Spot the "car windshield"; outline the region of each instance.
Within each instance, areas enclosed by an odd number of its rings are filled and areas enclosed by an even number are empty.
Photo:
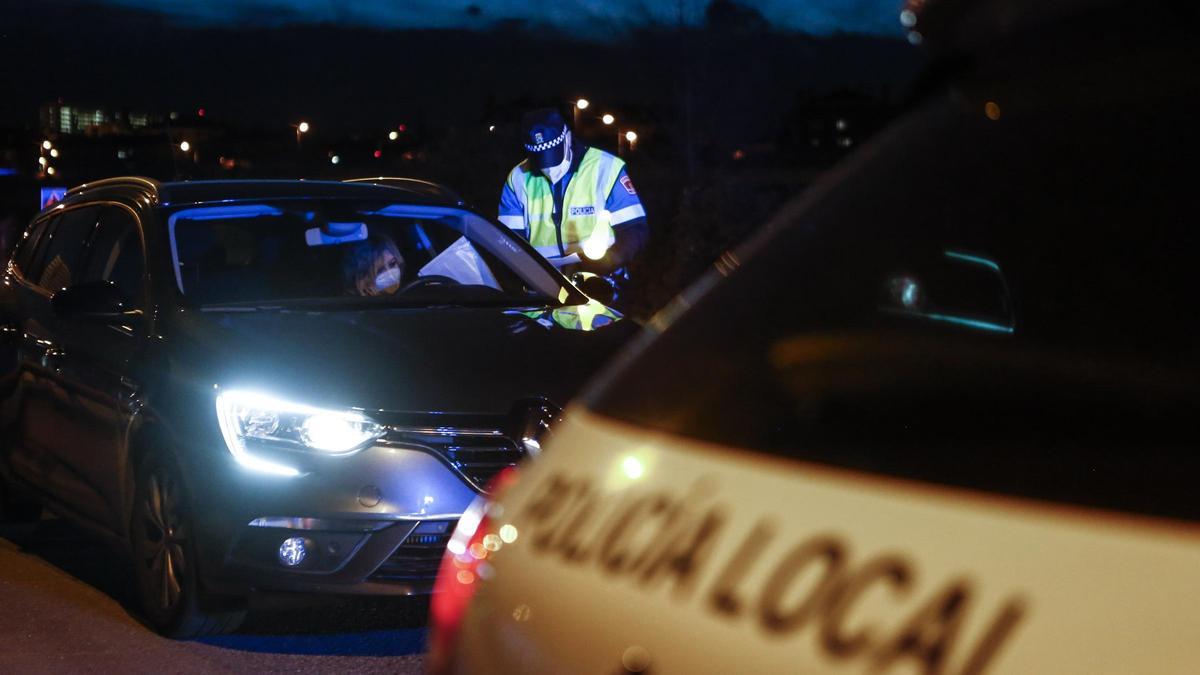
[[[559,302],[564,291],[559,280],[497,227],[472,213],[452,208],[339,200],[286,200],[274,202],[189,206],[171,212],[167,218],[176,285],[188,304],[201,306],[267,304],[285,302],[429,305],[434,304],[543,305]]]

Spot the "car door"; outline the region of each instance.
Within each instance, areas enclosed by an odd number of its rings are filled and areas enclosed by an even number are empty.
[[[81,475],[64,457],[73,445],[93,443],[94,439],[77,434],[79,427],[74,422],[79,412],[79,401],[63,388],[60,372],[64,352],[63,327],[50,306],[53,294],[70,286],[79,274],[86,245],[97,225],[100,209],[92,204],[66,208],[51,224],[39,243],[19,298],[22,337],[18,353],[21,392],[17,415],[17,435],[31,462],[35,481],[56,500],[89,517],[96,512],[97,503],[87,475]]]
[[[26,408],[28,395],[34,387],[37,372],[30,369],[30,365],[39,363],[44,352],[46,331],[40,312],[48,294],[32,281],[40,277],[42,256],[60,218],[56,212],[35,220],[17,247],[6,275],[6,282],[2,290],[4,315],[0,323],[0,342],[4,350],[3,405],[3,446],[7,468],[25,481],[44,486],[43,476],[47,458],[38,455],[37,444],[30,441],[31,432],[37,431],[27,423]]]
[[[59,410],[70,413],[60,418],[60,434],[55,445],[58,456],[71,475],[78,477],[80,505],[89,508],[89,514],[106,527],[120,532],[122,474],[126,466],[122,450],[122,439],[137,386],[127,367],[139,343],[140,321],[132,320],[125,324],[102,323],[79,318],[57,318],[59,354],[51,376]],[[140,223],[135,211],[123,205],[107,204],[98,211],[98,219],[72,281],[74,285],[101,282],[114,282],[130,307],[142,309],[145,299],[145,265]]]

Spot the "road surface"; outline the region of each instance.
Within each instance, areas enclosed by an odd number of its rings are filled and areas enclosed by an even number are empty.
[[[238,633],[192,641],[172,641],[161,638],[141,624],[132,610],[128,565],[60,519],[47,518],[33,526],[0,525],[0,673],[221,673],[225,672],[354,673],[421,673],[425,631],[420,625],[423,610],[410,602],[359,601],[252,614]]]

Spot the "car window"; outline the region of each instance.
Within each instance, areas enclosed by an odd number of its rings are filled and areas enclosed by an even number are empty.
[[[78,282],[113,281],[128,301],[134,302],[142,297],[143,287],[144,261],[138,225],[134,217],[123,209],[116,207],[106,207],[100,214],[99,224],[92,239],[84,268]]]
[[[37,285],[53,292],[69,287],[79,278],[80,271],[79,267],[86,244],[98,222],[99,207],[84,207],[64,212],[56,226],[50,233],[44,252],[39,254],[41,267],[34,281]]]
[[[27,279],[33,279],[35,274],[40,272],[40,267],[35,270],[33,263],[37,259],[35,254],[44,244],[47,232],[52,230],[58,216],[50,216],[31,225],[27,236],[19,242],[13,257],[14,264]]]
[[[252,204],[233,207],[193,207],[168,216],[179,290],[194,304],[378,297],[382,301],[413,284],[419,292],[406,298],[425,298],[432,302],[474,302],[526,304],[547,299],[547,283],[506,262],[481,230],[473,230],[460,218],[448,213],[431,213],[424,218],[388,205],[348,202],[303,202],[296,203]],[[530,257],[514,247],[509,257]]]

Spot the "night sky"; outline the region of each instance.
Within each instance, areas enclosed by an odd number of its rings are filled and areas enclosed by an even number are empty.
[[[325,22],[404,28],[437,27],[482,27],[503,19],[521,19],[534,23],[547,23],[589,38],[614,26],[643,24],[649,21],[676,22],[680,4],[677,0],[575,0],[571,2],[541,2],[529,0],[318,0],[105,0],[110,3],[160,11],[188,24],[253,24]],[[822,34],[840,31],[898,35],[897,9],[900,0],[743,0],[741,4],[757,8],[775,27]],[[686,20],[697,23],[708,0],[682,0]]]
[[[0,0],[0,62],[14,64],[0,100],[0,129],[35,126],[39,106],[59,100],[73,105],[160,113],[205,109],[211,122],[283,130],[302,116],[330,136],[389,128],[401,119],[413,124],[489,125],[511,119],[528,106],[557,105],[583,94],[601,104],[667,128],[679,109],[680,55],[687,50],[698,115],[722,135],[751,140],[770,137],[799,97],[847,88],[875,95],[894,90],[913,71],[917,52],[902,39],[896,8],[900,0],[738,0],[750,13],[725,5],[717,19],[705,17],[713,0],[683,0],[686,22],[697,29],[689,45],[679,45],[675,0],[374,0]]]

